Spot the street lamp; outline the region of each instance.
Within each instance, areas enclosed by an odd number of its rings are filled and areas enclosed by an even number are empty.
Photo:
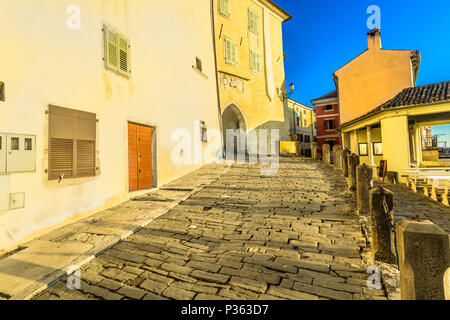
[[[286,102],[289,97],[294,93],[295,84],[293,83],[292,82],[289,86],[289,87],[291,91],[290,93],[282,92],[282,90],[280,90],[280,88],[277,89],[279,93],[280,94],[278,94],[281,101]]]

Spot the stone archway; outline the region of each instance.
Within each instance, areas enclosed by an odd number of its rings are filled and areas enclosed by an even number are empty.
[[[225,152],[227,149],[227,130],[239,130],[241,136],[235,136],[233,144],[235,153],[240,152],[245,152],[246,148],[246,143],[247,123],[242,111],[236,104],[232,103],[226,107],[222,113],[223,134],[224,140],[224,146]]]

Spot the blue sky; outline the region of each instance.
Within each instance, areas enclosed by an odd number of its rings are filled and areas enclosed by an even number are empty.
[[[365,12],[370,5],[378,5],[381,10],[381,32],[383,48],[420,50],[422,60],[417,83],[419,85],[450,80],[450,1],[446,0],[283,0],[273,0],[294,17],[283,25],[284,48],[287,58],[285,62],[286,72],[286,83],[295,82],[295,92],[292,96],[293,99],[312,107],[310,100],[318,97],[335,89],[332,73],[367,48],[367,19],[371,16]]]

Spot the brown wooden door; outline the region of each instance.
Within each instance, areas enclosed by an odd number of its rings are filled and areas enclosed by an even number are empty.
[[[144,126],[138,126],[138,185],[139,189],[144,189],[152,187],[152,146],[151,141],[152,133],[152,129],[148,127]]]
[[[152,169],[152,128],[131,123],[128,123],[129,165],[129,190],[132,191],[150,188],[153,186]]]
[[[128,123],[128,137],[129,159],[129,190],[131,191],[138,190],[138,162],[137,158],[138,152],[138,147],[137,126],[136,124]]]

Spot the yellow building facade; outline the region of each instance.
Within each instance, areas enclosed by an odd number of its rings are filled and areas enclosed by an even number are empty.
[[[361,162],[373,167],[379,166],[381,160],[387,161],[387,170],[396,173],[398,181],[403,182],[408,181],[403,173],[411,168],[444,167],[450,167],[449,159],[433,162],[427,161],[423,154],[424,144],[423,129],[432,126],[450,124],[450,81],[440,83],[404,89],[393,98],[385,103],[365,114],[351,121],[342,124],[339,129],[343,137],[344,147],[349,149],[353,153],[359,154]]]
[[[299,155],[311,156],[311,151],[312,145],[316,140],[316,116],[314,108],[307,106],[296,101],[288,98],[289,126],[292,140],[298,141],[299,145]]]
[[[276,143],[281,140],[289,140],[289,129],[285,119],[288,118],[287,107],[282,33],[282,24],[292,17],[270,0],[214,0],[214,8],[215,12],[214,21],[216,52],[222,121],[222,127],[225,139],[227,130],[235,130],[240,129],[247,135],[247,152],[255,153],[260,129],[269,129],[267,138],[269,144],[274,138]],[[271,137],[271,129],[279,130],[279,137]],[[274,152],[278,150],[268,150]]]
[[[17,245],[50,229],[118,204],[141,192],[160,186],[186,174],[215,159],[221,148],[220,120],[212,22],[217,5],[210,0],[172,0],[158,1],[136,0],[49,0],[45,1],[1,0],[0,5],[0,78],[5,94],[0,104],[0,149],[0,252],[14,249]],[[208,134],[207,138],[198,133],[205,128]],[[240,14],[233,9],[233,15]]]

